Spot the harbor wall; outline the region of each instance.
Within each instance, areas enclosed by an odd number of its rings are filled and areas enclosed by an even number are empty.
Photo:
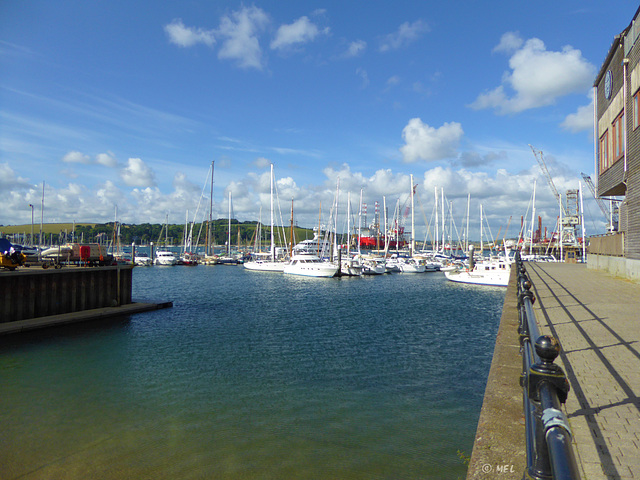
[[[467,472],[467,480],[493,480],[497,478],[521,478],[526,466],[525,437],[522,391],[519,381],[522,370],[522,361],[518,330],[519,320],[517,302],[516,268],[512,268],[510,280],[507,290],[493,354],[493,358],[485,390],[484,399],[477,428],[473,449]]]
[[[106,267],[66,267],[59,269],[22,268],[12,272],[1,272],[0,277],[0,323],[10,322],[71,313],[107,307],[115,307],[132,303],[132,265],[118,265]]]

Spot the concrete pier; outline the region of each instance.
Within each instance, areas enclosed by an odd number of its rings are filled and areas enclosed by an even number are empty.
[[[59,269],[24,268],[11,272],[3,272],[0,276],[0,323],[68,313],[98,308],[119,306],[131,303],[132,266],[122,265],[106,267],[66,267]]]
[[[161,308],[172,307],[171,302],[159,303],[132,303],[132,265],[120,265],[107,267],[66,267],[59,269],[21,268],[17,271],[0,273],[0,335],[50,326],[136,313]]]
[[[591,269],[582,264],[527,263],[526,267],[531,279],[536,300],[534,307],[541,333],[555,336],[563,348],[557,362],[567,374],[571,389],[564,407],[573,435],[573,445],[581,470],[583,480],[618,479],[640,479],[640,284]],[[521,361],[518,351],[515,279],[513,275],[506,299],[467,478],[472,479],[521,478],[524,471],[525,434],[522,407],[522,391],[519,385]]]

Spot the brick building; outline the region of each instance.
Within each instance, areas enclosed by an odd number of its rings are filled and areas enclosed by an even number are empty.
[[[596,141],[595,168],[597,183],[597,193],[600,198],[621,198],[618,215],[617,231],[605,236],[591,238],[588,259],[589,267],[607,270],[618,275],[640,279],[640,67],[640,9],[637,10],[630,25],[615,37],[607,56],[594,82],[595,104],[594,108]]]

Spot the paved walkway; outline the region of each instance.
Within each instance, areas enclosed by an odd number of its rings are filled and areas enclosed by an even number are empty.
[[[528,263],[527,270],[534,285],[536,315],[542,332],[556,336],[562,347],[559,360],[569,379],[571,390],[565,407],[572,431],[579,462],[583,469],[583,479],[640,479],[640,285],[576,264]]]

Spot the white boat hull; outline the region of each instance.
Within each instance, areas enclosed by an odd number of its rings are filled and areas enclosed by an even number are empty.
[[[495,286],[504,287],[508,286],[510,274],[510,270],[498,270],[498,271],[486,273],[487,274],[466,271],[452,272],[446,271],[444,272],[447,279],[454,282],[490,286]]]
[[[312,277],[322,277],[326,278],[335,276],[338,270],[338,265],[320,260],[317,256],[306,254],[295,254],[289,263],[285,264],[283,272],[286,274],[298,275]]]
[[[285,266],[283,271],[285,274],[289,274],[313,277],[319,277],[328,278],[333,277],[337,274],[338,267],[328,264],[328,266],[288,266],[290,265]]]
[[[261,260],[244,263],[244,267],[248,270],[257,271],[284,272],[285,262],[280,262],[262,261]]]

